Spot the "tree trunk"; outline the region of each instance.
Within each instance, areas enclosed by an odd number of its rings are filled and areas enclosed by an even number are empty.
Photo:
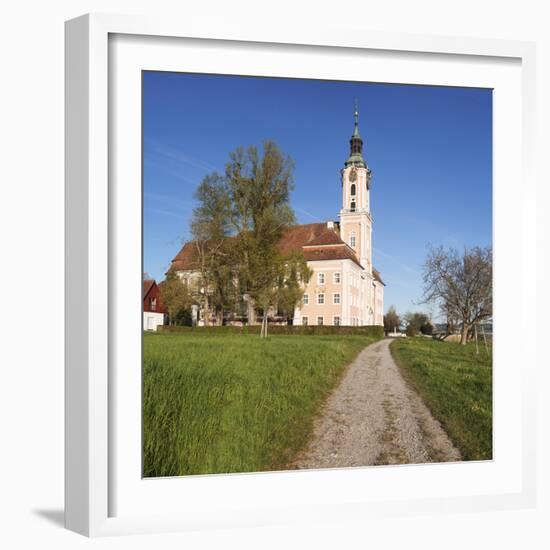
[[[206,289],[205,292],[204,302],[203,319],[204,327],[209,326],[210,316],[209,306],[208,299],[206,295]]]
[[[248,325],[252,326],[256,324],[255,305],[253,300],[249,299],[247,302],[247,317]]]
[[[464,322],[463,326],[460,343],[462,345],[466,345],[468,339],[468,335],[470,327],[470,326],[465,323]]]
[[[264,308],[264,313],[262,318],[261,331],[260,335],[263,338],[267,337],[267,313],[265,309]]]

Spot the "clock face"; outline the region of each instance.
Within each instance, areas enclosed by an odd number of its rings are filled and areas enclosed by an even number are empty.
[[[355,182],[357,178],[357,174],[356,170],[353,170],[350,172],[349,179],[351,182]]]

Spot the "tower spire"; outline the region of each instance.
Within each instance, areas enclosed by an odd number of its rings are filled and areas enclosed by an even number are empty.
[[[351,165],[365,168],[366,164],[362,156],[363,139],[360,137],[358,120],[359,116],[357,98],[354,105],[354,128],[352,136],[350,140],[350,155],[345,163],[346,168]]]

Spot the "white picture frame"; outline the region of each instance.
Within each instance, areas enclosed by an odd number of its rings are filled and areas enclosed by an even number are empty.
[[[535,50],[533,43],[349,31],[345,29],[282,29],[266,34],[263,30],[217,29],[210,24],[107,14],[82,16],[66,23],[66,378],[65,527],[88,536],[141,533],[307,521],[355,519],[366,517],[530,507],[535,501],[535,347],[515,344],[510,337],[533,316],[535,289],[528,276],[535,259],[534,234],[535,190],[532,174],[534,139]],[[305,76],[304,64],[287,62],[307,55],[319,60],[333,56],[383,55],[396,72],[389,81],[422,83],[422,77],[411,75],[409,61],[426,65],[426,75],[438,65],[440,84],[455,82],[446,73],[466,74],[480,85],[494,77],[499,93],[495,113],[495,187],[502,190],[495,201],[495,365],[503,371],[496,374],[495,418],[511,427],[506,434],[495,424],[500,449],[492,462],[462,465],[411,466],[307,472],[214,476],[152,480],[137,479],[136,432],[141,411],[135,398],[140,374],[112,372],[117,361],[116,338],[135,338],[137,334],[112,333],[120,321],[121,301],[134,295],[116,284],[119,269],[134,265],[142,241],[131,243],[129,255],[112,253],[130,234],[118,230],[123,223],[137,232],[136,217],[123,221],[118,206],[123,192],[135,214],[141,206],[141,186],[136,187],[136,172],[128,172],[130,187],[113,189],[111,183],[135,156],[138,123],[130,110],[115,114],[117,86],[128,85],[151,47],[146,38],[158,40],[158,50],[147,59],[147,68],[156,70],[154,56],[162,55],[167,70],[181,61],[171,59],[170,50],[194,42],[193,67],[214,73],[221,56],[200,56],[201,43],[216,53],[225,49],[229,74],[265,74],[253,68],[255,47],[274,60],[285,58],[285,72]],[[522,312],[512,320],[504,305],[504,288],[513,281]],[[110,150],[110,142],[125,123],[133,145]],[[516,208],[515,232],[510,233],[507,218]],[[141,272],[133,274],[131,286],[141,287]],[[188,505],[175,508],[173,499],[178,495]],[[130,79],[117,79],[118,71],[127,70]],[[521,370],[513,368],[513,361],[522,356]],[[503,119],[504,106],[511,111],[509,122]],[[110,58],[110,48],[114,43],[117,59]],[[246,59],[239,55],[239,48],[248,48]],[[319,64],[309,71],[329,71]],[[134,388],[126,400],[124,387]],[[128,101],[128,109],[136,108],[134,99]],[[292,493],[298,485],[302,500]],[[366,481],[374,496],[364,491]],[[507,248],[516,250],[513,258]]]

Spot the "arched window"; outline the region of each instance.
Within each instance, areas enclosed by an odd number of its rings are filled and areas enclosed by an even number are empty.
[[[356,194],[356,185],[355,183],[351,185],[350,192],[351,196],[355,196]]]
[[[350,235],[350,246],[351,248],[355,248],[356,242],[355,232],[352,232]]]
[[[353,213],[354,212],[356,208],[356,204],[355,200],[352,200],[350,204],[350,209]]]

